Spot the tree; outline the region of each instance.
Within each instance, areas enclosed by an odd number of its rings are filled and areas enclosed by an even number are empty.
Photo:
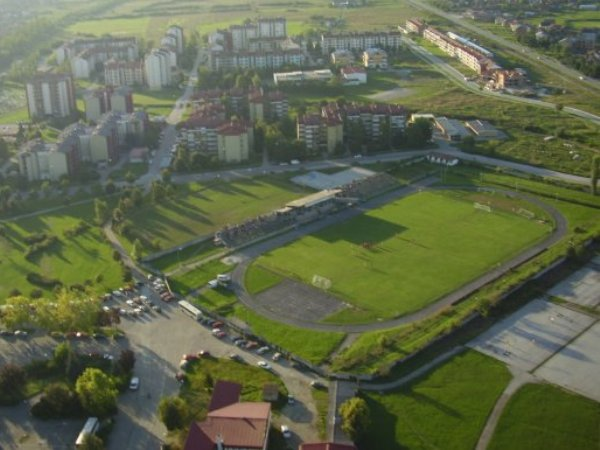
[[[189,415],[189,411],[185,402],[179,397],[166,397],[161,399],[158,408],[160,419],[168,430],[170,431],[183,428],[187,425],[187,419]]]
[[[104,189],[105,189],[106,194],[110,195],[114,193],[116,191],[116,187],[113,181],[111,180],[109,180],[106,184]]]
[[[137,260],[141,257],[142,245],[138,238],[134,240],[131,252],[131,255],[132,259]]]
[[[600,175],[600,156],[597,155],[592,158],[591,179],[590,177],[592,194],[596,196],[597,192],[598,179]]]
[[[364,435],[371,423],[369,408],[365,400],[357,397],[353,397],[342,404],[339,408],[339,412],[342,419],[342,430],[354,441],[358,441]]]
[[[0,137],[0,161],[3,161],[9,158],[10,154],[9,150],[8,145],[4,139]]]
[[[172,171],[168,168],[166,168],[161,171],[161,180],[166,184],[170,184],[172,180]]]
[[[94,201],[95,216],[95,220],[98,225],[102,224],[108,219],[109,215],[109,211],[108,207],[107,202],[96,198]]]
[[[470,135],[465,137],[462,140],[461,146],[464,151],[471,152],[475,149],[475,140],[473,136]]]
[[[84,409],[91,414],[103,417],[113,413],[116,409],[118,391],[112,378],[99,369],[93,368],[87,368],[80,377],[76,380],[76,390],[80,402]]]
[[[129,184],[133,184],[135,182],[136,178],[135,174],[133,172],[129,171],[125,174],[125,182],[126,180]]]
[[[14,364],[6,364],[0,368],[0,393],[10,396],[17,395],[21,393],[25,385],[26,378],[26,374],[23,368]]]
[[[128,373],[132,371],[134,367],[136,359],[133,351],[129,349],[125,349],[121,351],[118,363],[120,368],[123,373]]]
[[[424,146],[431,140],[432,134],[432,126],[431,122],[426,119],[419,118],[410,126],[406,130],[406,142],[409,147],[420,148]]]
[[[82,444],[77,448],[83,450],[104,450],[104,444],[101,438],[93,434],[87,434],[84,438]]]

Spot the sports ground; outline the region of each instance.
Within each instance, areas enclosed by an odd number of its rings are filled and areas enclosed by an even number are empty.
[[[397,317],[419,310],[441,297],[483,274],[545,237],[551,230],[550,225],[527,219],[511,212],[511,200],[490,194],[450,191],[424,191],[396,201],[361,215],[341,224],[332,226],[261,256],[255,263],[279,274],[311,284],[316,280],[328,287],[329,293],[348,303],[349,307],[329,317],[328,322],[360,322]],[[474,207],[474,199],[492,204],[492,213]]]

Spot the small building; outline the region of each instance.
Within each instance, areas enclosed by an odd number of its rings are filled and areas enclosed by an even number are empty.
[[[364,68],[356,67],[343,67],[340,71],[344,84],[349,85],[359,85],[367,83],[367,73]]]
[[[450,119],[446,117],[437,117],[434,122],[435,126],[441,133],[445,138],[451,141],[460,141],[464,137],[468,136],[469,132],[461,122],[455,119]]]
[[[432,153],[427,155],[426,159],[431,163],[442,165],[449,167],[455,166],[459,163],[459,159],[453,156],[446,155],[442,153]]]
[[[131,150],[129,156],[129,162],[132,163],[143,163],[147,161],[149,152],[148,148],[142,147],[136,147]]]
[[[249,159],[253,144],[253,132],[252,128],[241,122],[231,122],[220,127],[216,130],[217,138],[217,149],[219,161],[227,163],[237,163],[245,161]]]
[[[388,69],[388,57],[387,52],[381,49],[377,48],[369,48],[364,51],[362,57],[363,64],[365,68],[384,69]]]
[[[480,120],[475,120],[471,121],[466,121],[465,126],[474,133],[477,137],[493,139],[494,138],[498,138],[500,135],[499,131],[488,122]]]
[[[355,59],[353,53],[349,50],[344,49],[340,49],[335,51],[331,53],[331,63],[338,66],[345,66],[352,65]]]

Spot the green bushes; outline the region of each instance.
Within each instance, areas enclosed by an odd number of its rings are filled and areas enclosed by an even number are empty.
[[[25,252],[25,257],[27,260],[31,260],[40,253],[44,252],[54,245],[60,242],[56,236],[51,235],[47,236],[42,233],[44,237],[40,240],[36,240],[35,242],[31,243]],[[37,234],[36,239],[40,237]]]
[[[58,287],[62,286],[62,282],[59,280],[51,278],[48,278],[43,275],[33,272],[29,272],[26,276],[27,281],[32,284],[43,288],[52,290]]]

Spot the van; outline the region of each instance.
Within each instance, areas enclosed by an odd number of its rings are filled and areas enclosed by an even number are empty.
[[[230,282],[231,282],[231,275],[229,274],[218,274],[217,277],[217,281],[222,284],[226,284]]]

